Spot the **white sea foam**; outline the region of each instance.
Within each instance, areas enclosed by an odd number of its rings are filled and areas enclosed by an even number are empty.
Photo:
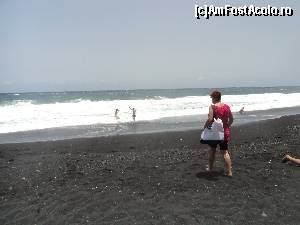
[[[131,111],[128,106],[137,108],[137,121],[147,121],[169,117],[206,114],[208,113],[208,107],[211,103],[209,97],[205,96],[188,96],[179,98],[164,98],[160,97],[154,99],[134,100],[92,101],[79,99],[76,101],[65,103],[39,104],[34,104],[29,101],[18,101],[13,104],[0,106],[0,133],[5,133],[40,129],[58,127],[97,124],[107,124],[127,122],[132,121]],[[241,107],[245,107],[245,111],[264,110],[275,108],[281,108],[299,106],[300,93],[285,94],[279,93],[267,93],[265,94],[231,95],[225,95],[222,100],[230,105],[233,112],[239,111]],[[118,120],[114,116],[114,112],[117,107],[120,111]]]

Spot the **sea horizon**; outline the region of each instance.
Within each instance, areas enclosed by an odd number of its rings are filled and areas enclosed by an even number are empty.
[[[67,92],[95,92],[116,91],[133,91],[154,90],[172,90],[176,89],[178,90],[199,89],[206,89],[211,90],[218,89],[216,90],[223,89],[227,89],[248,88],[279,88],[300,87],[300,85],[272,85],[268,86],[261,85],[263,86],[257,85],[253,85],[247,86],[241,85],[243,86],[235,86],[205,87],[184,87],[164,88],[123,88],[117,89],[119,88],[113,89],[115,88],[101,89],[88,89],[82,90],[84,89],[70,90],[38,90],[30,91],[24,90],[26,91],[20,90],[22,91],[16,91],[0,92],[0,94],[13,94],[36,93],[40,93]]]

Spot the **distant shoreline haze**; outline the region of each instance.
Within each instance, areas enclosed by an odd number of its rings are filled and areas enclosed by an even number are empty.
[[[83,89],[55,90],[47,90],[27,91],[15,91],[1,92],[1,88],[0,90],[0,94],[15,94],[36,93],[51,93],[56,92],[60,93],[67,92],[96,92],[117,91],[133,91],[154,90],[184,90],[205,89],[209,90],[218,89],[220,90],[225,89],[231,89],[252,88],[271,88],[269,89],[276,88],[296,88],[300,87],[300,85],[294,84],[296,85],[278,85],[270,86],[266,85],[256,86],[221,86],[201,87],[194,87],[164,88],[134,88],[114,89],[105,89],[107,88],[100,89],[94,88],[96,89]]]

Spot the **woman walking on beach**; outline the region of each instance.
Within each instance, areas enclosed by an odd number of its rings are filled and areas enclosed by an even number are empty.
[[[230,127],[233,122],[233,117],[229,106],[228,105],[221,102],[221,93],[218,91],[213,91],[210,95],[213,104],[209,107],[209,111],[208,118],[204,126],[204,128],[210,127],[214,120],[214,118],[218,119],[218,118],[222,120],[223,124],[224,132],[224,141],[219,144],[220,145],[220,149],[223,155],[227,171],[226,174],[227,176],[232,177],[232,164],[230,156],[228,152],[228,145],[230,138]],[[210,148],[208,153],[209,163],[208,167],[208,171],[211,171],[215,160],[215,156],[217,144],[209,144]]]

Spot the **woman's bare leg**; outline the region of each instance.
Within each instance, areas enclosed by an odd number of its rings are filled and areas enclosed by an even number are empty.
[[[214,166],[216,155],[216,148],[210,148],[208,151],[208,171],[212,171],[212,170]]]
[[[226,167],[227,173],[227,175],[231,177],[232,175],[232,164],[230,156],[228,152],[228,150],[221,151],[223,152],[223,155]]]
[[[215,159],[216,148],[213,148],[211,147],[208,152],[209,165],[208,166],[208,171],[211,171],[212,170]]]

